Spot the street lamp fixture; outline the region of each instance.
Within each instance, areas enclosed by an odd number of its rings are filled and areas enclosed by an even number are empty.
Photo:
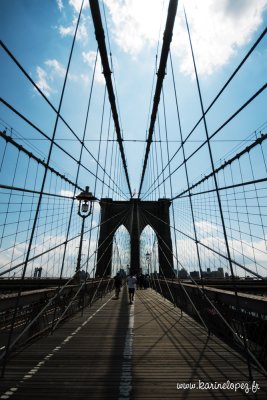
[[[78,211],[78,215],[84,218],[88,217],[92,212],[92,203],[98,199],[89,191],[89,187],[87,186],[86,185],[85,191],[81,192],[80,194],[76,196],[76,198],[79,202]]]
[[[89,191],[89,187],[87,186],[86,185],[85,191],[81,192],[80,194],[76,196],[76,198],[79,202],[78,209],[78,215],[82,218],[82,222],[80,240],[78,256],[77,260],[76,273],[80,273],[81,264],[82,246],[84,231],[84,226],[85,220],[92,212],[92,203],[98,199]]]

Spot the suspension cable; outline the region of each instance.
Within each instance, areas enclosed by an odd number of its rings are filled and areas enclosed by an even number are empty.
[[[129,178],[124,149],[123,146],[123,141],[120,128],[118,114],[116,106],[116,102],[113,87],[111,76],[111,72],[108,59],[106,46],[105,41],[105,37],[103,28],[102,23],[98,0],[89,0],[90,3],[91,13],[95,29],[96,40],[97,40],[103,68],[103,72],[106,82],[109,98],[111,108],[115,127],[117,136],[117,141],[119,145],[122,160],[127,183],[130,195],[132,198],[132,193]]]
[[[181,149],[182,143],[186,143],[195,130],[203,119],[203,115],[206,115],[216,102],[221,95],[225,90],[233,79],[239,70],[265,36],[267,32],[267,28],[265,28],[261,35],[258,38],[234,71],[215,97],[194,126],[183,141],[180,146],[170,159],[170,163]],[[256,97],[264,90],[266,89],[266,85],[265,85],[257,91],[241,108],[237,110],[235,114],[228,119],[221,127],[210,136],[210,140],[212,138],[229,122],[244,108]],[[156,180],[157,181],[165,169],[167,168],[168,164],[166,164],[164,168],[158,176]],[[206,144],[205,140],[202,145]],[[196,151],[200,150],[201,146]],[[189,160],[191,156],[187,159]],[[177,168],[174,172],[172,173],[176,172]],[[144,195],[145,196],[146,192]]]
[[[140,197],[147,165],[148,158],[152,141],[154,130],[158,109],[163,82],[164,78],[165,78],[167,61],[169,53],[170,45],[172,38],[174,24],[176,16],[177,8],[178,4],[178,0],[170,0],[169,3],[168,11],[164,34],[160,60],[159,66],[157,74],[157,80],[153,102],[153,106],[151,114],[150,123],[148,134],[147,143],[143,165],[141,176],[140,184],[138,193],[138,197]]]

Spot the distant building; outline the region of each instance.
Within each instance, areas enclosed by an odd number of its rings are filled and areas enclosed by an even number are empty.
[[[178,273],[178,278],[182,279],[186,279],[188,277],[188,273],[183,267]]]
[[[190,271],[190,276],[194,279],[199,279],[200,277],[199,271],[192,271],[191,273]]]
[[[209,269],[208,267],[206,273],[204,270],[203,274],[203,278],[210,279],[218,278],[220,279],[224,279],[224,271],[222,267],[220,267],[216,270],[211,271],[210,267]]]
[[[218,267],[217,273],[217,277],[220,278],[224,278],[224,271],[222,267],[220,267],[219,269]]]

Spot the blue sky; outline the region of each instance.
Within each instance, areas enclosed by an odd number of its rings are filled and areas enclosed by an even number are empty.
[[[171,49],[183,134],[185,138],[201,115],[201,111],[185,25],[183,10],[185,6],[189,23],[203,98],[204,108],[207,107],[266,26],[267,18],[267,0],[218,0],[189,0],[179,2]],[[154,92],[156,55],[160,57],[168,1],[158,0],[103,0],[100,4],[108,51],[110,45],[121,126],[132,189],[138,189],[146,142],[126,141],[128,140],[145,140],[150,118],[150,99]],[[1,17],[0,38],[31,77],[57,109],[58,105],[73,35],[81,0],[0,0]],[[82,138],[88,99],[97,47],[88,2],[85,0],[64,97],[61,112],[78,137]],[[267,60],[267,41],[265,37],[226,90],[207,115],[208,131],[210,135],[266,82]],[[55,121],[55,115],[2,49],[0,53],[0,91],[3,98],[51,137]],[[235,147],[255,131],[266,131],[267,115],[267,95],[265,91],[219,133],[211,143],[215,165],[236,152]],[[93,155],[97,157],[102,115],[104,109],[102,137],[107,140],[110,113],[100,63],[98,59],[86,135],[87,147]],[[26,140],[23,144],[45,161],[49,145],[39,134],[0,104],[1,128],[12,127]],[[169,147],[171,157],[179,147],[179,134],[171,68],[169,61],[164,82],[164,92],[168,139],[172,141]],[[212,168],[206,147],[188,162],[190,182],[195,181]],[[60,172],[74,180],[77,165],[58,150],[52,152],[52,165]],[[60,121],[56,133],[56,141],[67,151],[78,157],[79,147],[71,134]],[[185,145],[185,152],[188,157],[206,137],[202,123]],[[184,169],[179,169],[173,176],[173,195],[180,193],[186,186]],[[92,190],[95,186],[95,178],[86,171],[81,170],[78,183],[83,187],[88,184]],[[163,140],[165,135],[164,111],[162,100],[159,107],[159,122]],[[84,154],[82,161],[92,172],[96,172],[96,164],[88,154]],[[167,181],[165,193],[162,186],[151,196],[170,196],[170,187]],[[172,171],[183,161],[180,151],[171,164]],[[105,146],[103,141],[100,150],[100,164],[104,166]],[[167,146],[162,142],[163,165],[167,163]],[[96,187],[96,196],[100,198],[102,189],[100,183]],[[155,144],[151,147],[160,156],[160,144]],[[108,157],[116,156],[115,148],[110,148]],[[255,157],[255,170],[262,168],[262,163],[258,165]],[[155,138],[159,139],[159,130],[156,126]],[[147,189],[147,176],[142,190]],[[206,223],[206,233],[212,229]],[[7,173],[5,178],[8,184],[9,177]],[[106,191],[102,195],[112,195]],[[109,138],[113,135],[112,127]]]
[[[155,64],[156,48],[159,43],[158,58],[160,54],[168,1],[123,1],[105,0],[105,6],[108,28],[105,38],[110,40],[122,127],[124,139],[145,139],[150,113],[149,105]],[[56,107],[58,103],[75,23],[81,0],[49,0],[44,2],[24,0],[1,0],[2,23],[0,30],[3,41]],[[207,106],[266,24],[266,1],[222,1],[214,3],[208,0],[201,2],[191,0],[184,2],[188,16],[204,102]],[[83,127],[96,46],[94,33],[88,5],[86,0],[70,71],[70,78],[67,85],[62,111],[73,128],[80,136]],[[200,108],[184,24],[183,3],[179,2],[178,10],[172,45],[172,51],[183,129],[186,135],[200,115]],[[266,76],[266,64],[267,56],[265,38],[256,51],[207,118],[210,133],[263,83]],[[4,98],[28,116],[47,132],[51,132],[55,117],[42,100],[2,52],[1,57],[1,91]],[[237,121],[236,126],[230,124],[218,139],[243,139],[265,122],[263,94],[255,104],[255,109],[243,114]],[[124,143],[133,188],[138,188],[145,143]],[[168,113],[168,134],[170,139],[177,140],[177,119],[174,102],[170,65],[168,65],[164,88]],[[99,64],[92,104],[92,113],[98,113],[103,101],[103,78]],[[233,142],[213,144],[214,154],[216,160],[233,146]],[[93,138],[99,134],[99,119],[91,118],[88,137]],[[1,108],[1,115],[15,128],[13,120]],[[201,133],[197,130],[191,139],[202,140]],[[170,152],[175,151],[179,144],[174,143]],[[91,149],[96,155],[96,146],[92,142]],[[196,177],[193,165],[191,179]],[[64,133],[60,132],[57,137],[64,137]],[[192,148],[193,144],[188,146],[188,152]]]

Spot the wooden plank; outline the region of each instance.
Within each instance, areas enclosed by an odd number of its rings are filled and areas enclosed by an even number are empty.
[[[119,300],[113,300],[109,295],[98,301],[90,308],[86,309],[83,316],[77,315],[65,323],[51,336],[44,337],[19,353],[8,365],[5,378],[1,382],[0,399],[26,400],[93,399],[201,399],[233,399],[253,398],[243,391],[223,390],[177,390],[177,384],[198,384],[200,379],[204,384],[231,381],[235,383],[248,382],[247,367],[243,358],[232,349],[214,336],[209,338],[203,328],[188,316],[182,313],[169,302],[151,290],[137,290],[135,305],[129,305],[126,290],[124,290]],[[267,397],[266,379],[256,370],[255,379],[262,389],[256,393],[259,400]]]
[[[224,399],[241,398],[251,398],[251,391],[248,397],[244,391],[224,390],[218,388],[208,389],[183,390],[182,386],[190,383],[200,387],[218,383],[225,383],[229,380],[234,383],[248,382],[248,371],[245,360],[231,348],[214,336],[208,337],[206,331],[191,318],[187,315],[182,313],[169,302],[151,290],[137,291],[137,300],[135,304],[135,321],[133,353],[133,388],[132,399],[170,399],[219,398]],[[266,379],[258,371],[254,371],[254,376],[261,389],[257,393],[258,398],[266,398]],[[180,390],[176,389],[179,383]]]

